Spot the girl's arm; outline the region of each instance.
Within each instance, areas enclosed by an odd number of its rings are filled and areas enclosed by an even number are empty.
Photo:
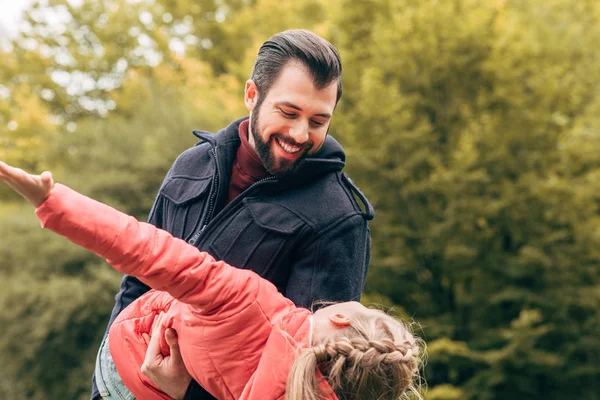
[[[281,303],[280,307],[288,309],[293,304],[279,294],[274,286],[251,271],[234,268],[221,261],[217,261],[206,252],[201,252],[196,248],[149,224],[140,222],[108,206],[78,193],[57,183],[48,197],[36,210],[36,214],[44,227],[57,233],[104,258],[118,271],[137,277],[145,283],[155,289],[169,292],[173,297],[202,309],[202,313],[207,315],[218,313],[222,319],[224,313],[236,313],[239,307],[264,297],[270,298],[269,303]]]
[[[0,180],[9,186],[37,208],[36,213],[43,226],[59,234],[106,259],[114,268],[123,273],[135,276],[153,288],[169,292],[174,297],[182,301],[199,307],[206,317],[218,314],[219,318],[235,313],[252,302],[268,304],[267,318],[271,319],[294,308],[293,303],[279,294],[274,286],[251,271],[236,269],[222,262],[215,261],[211,256],[149,224],[142,223],[108,206],[93,200],[59,184],[55,185],[50,172],[45,172],[40,175],[31,175],[20,169],[14,168],[0,161]]]

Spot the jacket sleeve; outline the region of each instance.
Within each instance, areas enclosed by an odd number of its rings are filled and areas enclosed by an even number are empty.
[[[353,300],[359,301],[363,290],[368,268],[370,255],[370,232],[366,220],[360,215],[354,215],[341,223],[337,223],[297,252],[294,263],[290,267],[290,274],[286,288],[285,295],[298,306],[312,308],[315,302],[324,301],[340,302]]]
[[[213,257],[157,228],[150,224],[140,222],[108,206],[80,194],[58,183],[49,198],[35,211],[43,226],[59,234],[106,259],[115,269],[123,273],[135,276],[150,287],[170,293],[176,299],[195,306],[207,317],[212,315],[218,318],[225,318],[238,312],[240,308],[257,300],[257,296],[265,297],[274,296],[273,301],[286,307],[287,303],[282,296],[277,296],[277,291],[274,286],[251,271],[234,268],[221,261],[216,261]]]
[[[128,305],[148,291],[151,288],[132,275],[124,275],[121,281],[120,289],[115,298],[115,302],[107,328],[105,335],[107,334],[110,327],[116,318]],[[164,199],[159,195],[158,195],[149,214],[148,222],[153,225],[159,228],[163,228],[163,209]],[[170,171],[165,180],[165,181],[169,178]]]
[[[120,289],[115,298],[115,302],[107,328],[105,335],[107,334],[110,327],[118,315],[130,304],[152,288],[145,284],[135,277],[130,275],[124,275],[121,281]],[[163,200],[159,195],[154,204],[149,217],[149,223],[160,228],[162,227],[162,206]]]
[[[124,275],[121,281],[120,289],[115,298],[115,305],[112,311],[108,325],[107,332],[119,313],[135,300],[148,291],[151,288],[132,275]],[[149,215],[148,222],[153,225],[159,228],[163,227],[162,213],[164,200],[159,194],[156,199]]]

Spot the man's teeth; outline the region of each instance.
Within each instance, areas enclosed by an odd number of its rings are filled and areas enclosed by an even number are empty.
[[[288,153],[292,153],[291,154],[298,152],[301,148],[298,146],[294,146],[277,139],[277,141],[282,148]]]

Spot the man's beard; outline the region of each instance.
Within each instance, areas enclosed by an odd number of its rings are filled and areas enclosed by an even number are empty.
[[[308,142],[302,145],[295,143],[293,144],[302,148],[300,151],[303,152],[296,160],[289,160],[281,158],[277,159],[272,151],[273,142],[277,136],[285,141],[290,142],[283,134],[272,134],[266,143],[264,140],[259,129],[259,118],[262,102],[259,101],[255,107],[256,111],[252,116],[251,121],[251,133],[254,139],[255,145],[255,149],[265,169],[272,175],[281,175],[285,173],[293,171],[298,165],[308,154],[308,150],[312,147],[312,143]]]

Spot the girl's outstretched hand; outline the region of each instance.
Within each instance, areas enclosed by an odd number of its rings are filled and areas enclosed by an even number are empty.
[[[54,186],[54,182],[51,173],[47,171],[39,175],[32,175],[20,169],[12,167],[1,161],[0,162],[0,181],[4,182],[23,197],[36,208],[40,206],[49,195]]]

